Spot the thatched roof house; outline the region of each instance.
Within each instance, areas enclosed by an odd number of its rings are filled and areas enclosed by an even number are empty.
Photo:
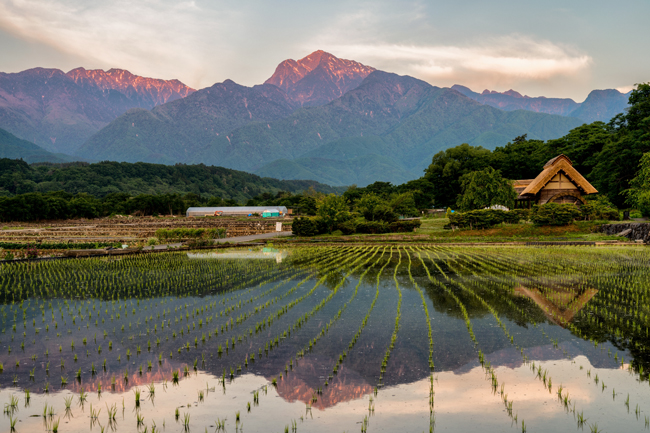
[[[580,205],[585,202],[583,196],[599,192],[572,166],[571,160],[566,156],[562,154],[550,160],[544,165],[543,170],[535,179],[523,180],[516,180],[513,186],[518,194],[516,207],[529,207],[533,204],[545,204],[550,202],[559,203],[568,203]]]

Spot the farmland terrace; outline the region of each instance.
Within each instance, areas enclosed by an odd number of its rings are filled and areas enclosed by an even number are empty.
[[[286,226],[289,221],[282,218],[276,219],[246,218],[248,219],[223,217],[213,218],[195,218],[175,217],[171,218],[149,217],[112,217],[114,218],[68,220],[27,223],[23,222],[5,223],[0,231],[0,242],[125,242],[129,243],[142,241],[155,236],[158,229],[173,229],[182,228],[207,229],[226,228],[226,237],[246,236],[273,232],[276,231],[276,222],[283,222],[286,230],[290,230],[290,226]]]

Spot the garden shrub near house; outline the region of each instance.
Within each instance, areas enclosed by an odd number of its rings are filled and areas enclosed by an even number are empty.
[[[531,212],[531,221],[537,225],[542,226],[558,226],[567,225],[571,223],[582,216],[581,209],[572,204],[566,204],[549,203],[542,205],[534,205]]]

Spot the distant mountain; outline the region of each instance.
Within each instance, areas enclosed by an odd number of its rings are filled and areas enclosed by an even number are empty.
[[[20,139],[14,135],[3,129],[0,129],[0,158],[21,159],[28,163],[45,162],[61,163],[70,161],[74,158],[61,154],[53,154],[30,142]]]
[[[274,85],[282,89],[296,102],[305,107],[323,105],[339,97],[358,86],[363,80],[367,76],[376,69],[351,60],[340,59],[326,52],[319,50],[297,61],[290,59],[284,61],[278,65],[274,73],[265,83]]]
[[[489,105],[507,111],[521,109],[538,112],[567,116],[580,105],[571,99],[565,98],[557,98],[535,97],[523,96],[512,89],[502,93],[494,91],[486,90],[479,94],[464,86],[459,85],[455,85],[451,88],[483,104]]]
[[[607,122],[616,115],[623,112],[628,106],[629,92],[624,94],[615,89],[609,89],[605,90],[595,90],[590,93],[585,101],[575,110],[570,115],[584,120],[589,123],[598,120]]]
[[[129,71],[121,69],[111,69],[107,71],[99,70],[87,70],[82,67],[69,71],[66,75],[70,77],[78,84],[85,87],[97,88],[103,90],[117,90],[133,102],[139,102],[138,107],[150,109],[158,105],[186,97],[195,91],[178,80],[166,80],[143,77],[131,74]]]
[[[157,80],[135,76],[126,71],[113,69],[106,72],[97,70],[89,71],[80,68],[66,73],[57,69],[36,68],[16,73],[0,73],[0,127],[49,151],[56,152],[72,153],[92,135],[130,108],[139,107],[150,109],[159,104],[182,97],[194,91],[176,80],[171,81]]]
[[[588,123],[596,121],[608,121],[617,114],[622,113],[628,106],[629,93],[624,94],[615,89],[599,90],[593,90],[582,104],[567,98],[552,98],[523,96],[512,89],[502,93],[485,89],[482,93],[475,92],[464,86],[455,85],[451,87],[468,97],[481,103],[507,111],[522,109],[532,111],[574,117],[581,119]]]
[[[203,159],[207,149],[226,149],[231,146],[229,132],[251,122],[271,122],[288,116],[297,108],[297,104],[288,97],[285,92],[275,86],[267,84],[250,87],[241,86],[230,80],[226,80],[211,87],[199,90],[185,98],[161,105],[150,111],[142,109],[133,109],[118,118],[91,138],[76,154],[95,160],[114,160],[130,162],[151,162],[171,164],[179,162],[202,162],[223,166],[222,151],[208,155],[209,162]]]
[[[376,71],[368,75],[359,86],[323,106],[296,109],[285,93],[271,84],[249,88],[229,82],[213,86],[211,93],[204,89],[183,99],[159,106],[151,111],[131,110],[92,137],[80,151],[81,156],[98,160],[108,159],[124,161],[206,163],[289,179],[296,179],[296,173],[309,173],[310,177],[338,186],[354,180],[361,185],[377,180],[399,182],[418,177],[437,151],[463,142],[492,148],[525,133],[531,138],[546,139],[559,137],[583,123],[578,119],[520,110],[507,112],[476,102],[454,90],[435,87],[415,78]]]

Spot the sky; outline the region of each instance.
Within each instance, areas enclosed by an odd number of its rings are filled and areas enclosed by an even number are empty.
[[[637,83],[650,81],[650,57],[646,54],[650,41],[650,1],[553,0],[537,1],[516,0],[394,1],[330,0],[326,1],[248,0],[175,1],[164,0],[0,0],[0,72],[16,72],[35,67],[57,68],[67,71],[81,66],[90,69],[122,68],[141,76],[179,80],[196,89],[229,79],[248,86],[265,82],[280,62],[288,58],[299,59],[318,49],[386,71],[415,77],[441,87],[461,84],[479,92],[485,89],[504,91],[512,89],[531,96],[568,97],[581,103],[592,89],[616,88],[627,92]]]

